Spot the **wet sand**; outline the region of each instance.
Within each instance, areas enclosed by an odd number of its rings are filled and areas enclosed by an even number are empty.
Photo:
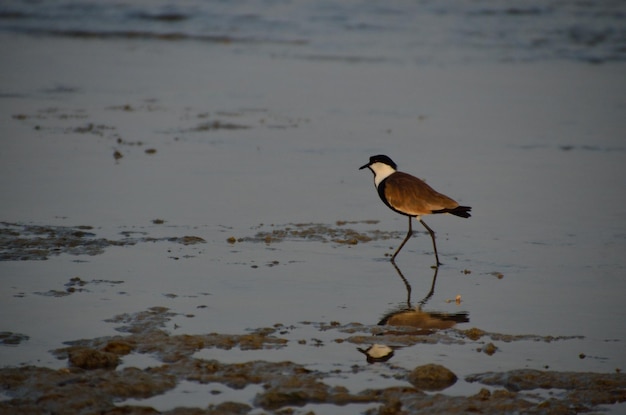
[[[400,65],[387,62],[301,58],[259,53],[248,45],[15,36],[2,34],[0,54],[12,57],[2,64],[0,184],[0,225],[2,289],[0,339],[0,411],[138,413],[461,413],[567,413],[623,410],[625,397],[623,303],[626,237],[623,184],[626,120],[624,65],[556,62],[528,64]],[[406,233],[406,219],[393,214],[377,199],[370,174],[357,170],[372,154],[387,153],[404,169],[474,209],[471,220],[448,217],[424,218],[437,233],[442,266],[435,274],[429,237],[418,231],[403,250],[394,269],[388,258]],[[457,381],[436,391],[416,379],[429,367],[452,372]],[[390,359],[369,363],[361,351],[379,343],[394,349]]]
[[[626,374],[604,374],[523,369],[497,373],[491,372],[475,374],[465,378],[466,382],[479,382],[482,387],[477,394],[466,397],[450,396],[433,392],[442,391],[457,382],[457,376],[444,366],[431,364],[419,366],[410,371],[393,365],[389,367],[391,376],[404,386],[378,387],[374,386],[354,394],[346,387],[326,383],[327,379],[335,379],[340,371],[310,370],[307,366],[289,361],[276,362],[257,360],[228,364],[215,359],[198,358],[196,353],[216,348],[228,350],[235,348],[242,350],[277,349],[288,348],[289,340],[283,337],[290,329],[280,324],[241,335],[208,334],[204,335],[171,335],[161,329],[174,314],[164,307],[155,307],[132,315],[116,315],[110,322],[125,324],[117,329],[125,335],[70,342],[67,347],[51,351],[60,359],[68,361],[68,367],[56,370],[33,366],[3,369],[0,373],[5,392],[13,399],[0,403],[0,408],[6,411],[17,410],[23,413],[37,413],[51,411],[58,413],[96,412],[103,413],[163,413],[174,414],[195,413],[218,414],[248,413],[256,408],[268,413],[281,413],[286,408],[306,407],[315,411],[320,404],[332,405],[355,412],[367,408],[364,413],[459,413],[476,412],[494,414],[519,412],[526,413],[570,413],[587,412],[599,405],[623,402],[626,398]],[[482,337],[501,338],[499,334],[482,332],[476,337],[477,330],[461,331],[457,330],[426,337],[405,329],[390,335],[388,329],[351,324],[346,326],[332,323],[317,330],[334,332],[334,343],[364,344],[375,335],[375,339],[399,347],[425,342],[470,344]],[[181,382],[212,386],[210,393],[218,397],[222,392],[214,385],[222,385],[234,390],[244,390],[253,384],[263,386],[250,402],[227,401],[194,410],[184,404],[162,412],[151,407],[151,398],[175,389]],[[160,364],[141,369],[127,365],[115,371],[124,358],[133,354],[150,354]],[[368,369],[355,364],[350,370],[353,376]],[[536,391],[541,389],[558,390],[547,397]],[[537,338],[536,341],[552,342],[552,338]],[[509,335],[509,342],[524,339]],[[324,342],[320,340],[316,347],[325,347]]]

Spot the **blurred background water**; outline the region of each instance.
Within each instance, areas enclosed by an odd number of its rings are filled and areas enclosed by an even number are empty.
[[[363,1],[355,0],[337,1],[265,0],[205,1],[199,0],[169,1],[80,1],[48,0],[38,1],[4,0],[0,6],[0,30],[49,36],[146,38],[164,40],[190,40],[214,42],[236,42],[243,48],[262,44],[273,47],[273,52],[295,58],[313,58],[430,63],[439,64],[483,61],[532,62],[558,59],[597,63],[626,60],[626,4],[620,0],[586,1],[557,0],[541,1],[471,0]]]

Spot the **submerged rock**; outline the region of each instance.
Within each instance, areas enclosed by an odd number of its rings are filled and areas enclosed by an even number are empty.
[[[408,376],[408,379],[413,385],[419,389],[430,391],[437,391],[445,389],[453,385],[457,380],[457,376],[451,371],[443,366],[436,364],[427,364],[425,365],[416,367]]]

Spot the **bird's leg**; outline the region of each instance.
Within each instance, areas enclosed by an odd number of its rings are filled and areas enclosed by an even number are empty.
[[[433,296],[438,272],[438,267],[434,267],[434,273],[430,290],[426,296],[418,303],[418,308],[421,309],[432,296]]]
[[[439,267],[439,265],[442,265],[439,260],[437,250],[435,239],[435,234],[433,230],[421,219],[419,219],[420,223],[426,228],[430,235],[433,243],[434,251],[436,259],[436,267]]]
[[[397,255],[402,248],[410,238],[411,237],[413,232],[412,229],[412,218],[413,217],[409,216],[409,229],[407,234],[405,238],[393,255],[391,260],[395,265],[395,259]]]
[[[407,310],[412,308],[411,305],[411,296],[412,288],[410,284],[394,261],[392,259],[392,264],[396,270],[398,274],[404,283],[407,291]],[[433,289],[434,291],[434,286]]]

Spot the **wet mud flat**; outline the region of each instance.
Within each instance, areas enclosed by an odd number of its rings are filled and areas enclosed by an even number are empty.
[[[7,367],[0,369],[0,382],[3,398],[0,402],[0,413],[49,413],[67,414],[94,413],[119,414],[238,414],[257,413],[286,414],[297,413],[302,406],[323,404],[341,407],[354,404],[354,411],[368,414],[469,413],[500,414],[504,413],[569,414],[598,411],[598,406],[626,401],[626,374],[617,372],[610,374],[525,369],[471,374],[463,380],[481,385],[480,392],[470,396],[447,396],[444,390],[457,381],[457,376],[443,365],[425,364],[410,370],[385,362],[371,363],[375,365],[388,365],[398,386],[375,388],[353,391],[332,381],[338,370],[315,370],[297,362],[256,360],[228,363],[196,356],[199,351],[216,349],[249,351],[290,348],[294,342],[288,334],[292,329],[279,323],[242,334],[209,333],[201,335],[171,334],[163,326],[177,314],[164,307],[153,307],[145,311],[114,316],[108,321],[116,325],[120,335],[68,341],[65,347],[50,351],[59,359],[67,361],[67,366],[58,370],[35,366]],[[360,348],[382,343],[398,348],[422,343],[437,344],[460,344],[487,349],[484,339],[527,340],[529,336],[519,336],[485,332],[476,328],[468,330],[450,329],[424,335],[409,327],[369,326],[356,323],[308,323],[321,332],[332,333],[333,342],[351,344]],[[242,398],[204,407],[177,407],[163,412],[148,406],[124,403],[132,399],[139,400],[165,394],[182,382],[189,382],[213,386],[220,384],[241,393]],[[149,355],[154,361],[149,367],[118,366],[138,355]],[[368,370],[367,363],[350,367],[352,374]],[[537,341],[560,341],[551,337],[532,336]],[[244,392],[251,385],[261,386],[257,393]]]
[[[561,344],[581,336],[549,336],[491,333],[477,328],[461,329],[454,326],[470,321],[465,313],[429,313],[408,304],[385,316],[376,326],[355,322],[302,322],[290,325],[279,323],[238,333],[181,334],[168,328],[175,317],[194,318],[193,314],[182,315],[166,307],[155,306],[140,312],[117,314],[105,321],[114,325],[119,335],[66,341],[65,346],[49,352],[66,365],[59,369],[29,364],[0,368],[0,413],[117,414],[259,414],[328,413],[330,408],[368,414],[459,413],[502,414],[507,413],[568,414],[599,411],[600,406],[626,402],[626,376],[617,368],[614,373],[600,373],[523,369],[480,372],[459,376],[444,365],[426,362],[413,368],[401,367],[392,358],[395,351],[422,345],[445,347],[453,345],[491,356],[500,352],[498,345],[525,341]],[[98,237],[99,230],[90,226],[69,227],[3,223],[2,238],[3,260],[42,260],[54,255],[67,254],[77,257],[101,255],[107,247],[164,242],[194,246],[205,241],[194,235],[154,237],[145,230],[139,237],[122,232],[120,239]],[[377,230],[375,221],[338,221],[332,224],[306,223],[255,226],[241,236],[228,236],[221,242],[228,245],[249,244],[273,245],[295,240],[348,245],[388,240],[399,236]],[[303,346],[318,347],[346,346],[362,356],[361,363],[319,367],[293,359],[293,350]],[[181,404],[169,409],[154,408],[149,399],[169,394],[183,385],[205,385],[209,390],[206,400],[220,403],[198,406]],[[65,291],[54,290],[40,294],[59,297],[90,289],[95,284],[115,285],[123,281],[84,279],[75,276],[67,282]],[[377,366],[385,368],[380,387],[355,388],[342,385],[342,379],[371,373]],[[2,332],[0,336],[1,347],[18,347],[30,339],[25,333]],[[458,381],[479,385],[478,392],[467,396],[447,395],[446,390]],[[249,353],[252,357],[226,360],[211,356],[215,351]],[[221,388],[233,391],[235,398],[219,399]],[[278,359],[263,359],[262,351],[276,351]],[[309,339],[302,333],[306,328],[314,335]],[[150,364],[134,364],[144,357]]]
[[[89,225],[65,226],[38,225],[18,223],[0,222],[0,261],[23,260],[45,260],[52,256],[60,255],[64,253],[76,256],[83,255],[92,256],[102,254],[106,248],[114,246],[132,246],[138,243],[151,243],[167,241],[184,245],[192,245],[206,243],[202,238],[190,235],[167,237],[148,237],[145,232],[139,232],[121,231],[119,239],[97,237],[94,227]],[[153,221],[160,222],[158,219]]]
[[[98,237],[96,227],[90,225],[64,226],[41,225],[21,223],[0,222],[0,261],[29,260],[45,260],[61,254],[92,256],[102,254],[108,248],[118,246],[127,247],[142,243],[151,243],[166,242],[189,246],[207,243],[202,237],[191,235],[157,237],[149,235],[149,231],[141,229],[131,231],[123,230],[118,232],[119,238]],[[231,245],[238,243],[263,243],[267,244],[278,243],[288,240],[300,240],[338,244],[353,245],[398,237],[399,232],[386,232],[375,229],[355,230],[349,225],[375,225],[378,221],[370,220],[362,221],[338,221],[334,224],[312,223],[301,223],[281,225],[268,225],[260,224],[253,227],[254,235],[238,237],[232,236],[226,237],[226,242]],[[161,225],[166,221],[161,219],[154,219],[152,224]]]

